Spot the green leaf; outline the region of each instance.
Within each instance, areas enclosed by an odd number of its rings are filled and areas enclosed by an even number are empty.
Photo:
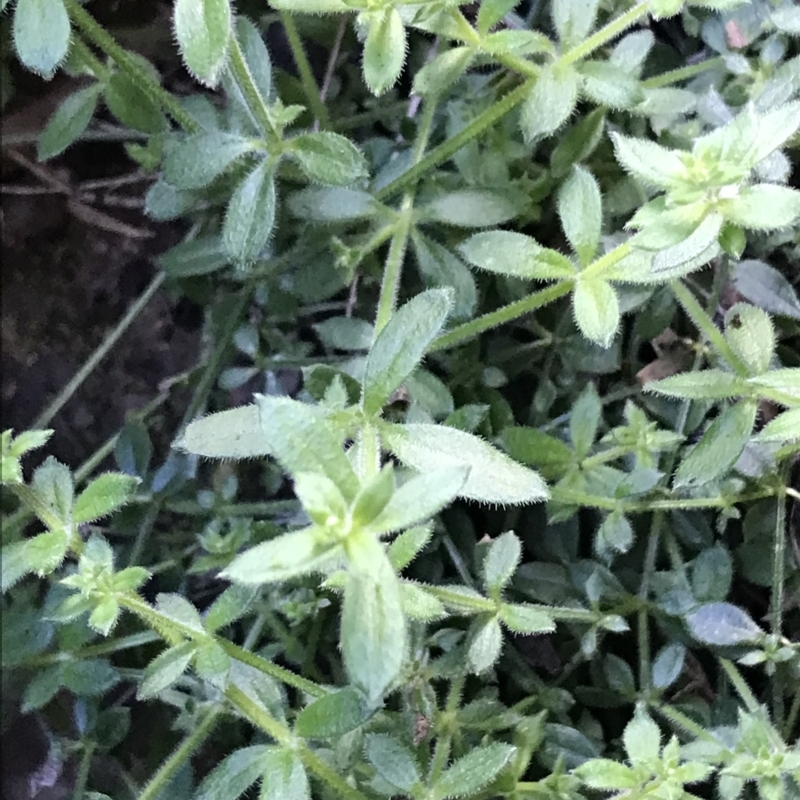
[[[167,182],[177,189],[198,189],[207,186],[237,159],[254,150],[257,144],[254,140],[220,130],[189,135],[168,148],[164,159],[164,172]]]
[[[624,136],[612,131],[611,136],[617,160],[624,169],[647,186],[663,189],[670,189],[686,179],[687,170],[676,151],[669,150],[651,141]]]
[[[682,265],[690,262],[708,252],[709,248],[716,243],[722,229],[723,219],[719,214],[713,213],[705,217],[685,238],[671,246],[663,248],[653,257],[652,270],[655,274],[667,273]],[[646,227],[643,232],[637,237],[637,241],[641,241],[649,233]]]
[[[751,372],[758,374],[768,371],[773,357],[776,344],[775,333],[770,316],[766,311],[746,303],[737,303],[728,310],[725,319],[725,337],[734,352]]]
[[[239,797],[253,784],[258,780],[268,762],[268,754],[274,749],[262,744],[236,750],[228,756],[202,781],[193,800],[234,800]]]
[[[330,558],[335,550],[335,546],[328,543],[325,538],[320,536],[317,528],[309,528],[298,531],[292,531],[257,545],[241,554],[222,572],[221,576],[237,584],[256,585],[281,582],[293,577],[313,571]]]
[[[312,521],[318,525],[335,524],[343,520],[347,514],[347,503],[335,483],[323,474],[301,472],[294,475],[295,483],[294,487],[295,493]]]
[[[352,142],[343,136],[330,132],[305,133],[288,141],[289,153],[298,161],[302,170],[310,180],[321,184],[335,186],[347,186],[368,174],[368,166],[363,154]]]
[[[231,666],[231,658],[219,643],[213,639],[209,639],[198,644],[194,657],[194,668],[201,679],[222,690],[226,687]]]
[[[562,47],[562,51],[566,51],[583,42],[594,27],[599,0],[555,0],[550,7],[554,25]]]
[[[70,36],[70,21],[63,0],[17,0],[15,8],[12,31],[15,50],[20,60],[28,69],[49,79],[67,55]]]
[[[153,135],[163,133],[169,129],[169,123],[160,106],[125,72],[117,72],[111,76],[104,88],[104,97],[107,107],[118,120],[131,129]],[[149,73],[155,72],[144,59],[143,69]]]
[[[386,447],[404,463],[423,474],[447,467],[469,466],[470,471],[466,482],[458,496],[490,503],[507,504],[521,504],[545,500],[548,495],[546,486],[537,473],[522,466],[478,437],[457,429],[421,423],[385,426],[381,431]]]
[[[456,81],[470,66],[475,57],[475,51],[470,47],[454,47],[449,50],[436,56],[431,62],[425,65],[415,74],[413,88],[414,93],[420,96],[433,98],[440,95]]]
[[[521,115],[521,129],[526,142],[533,142],[546,137],[558,130],[569,118],[577,104],[580,79],[576,70],[571,66],[560,67],[549,65],[541,70],[538,80],[523,104]]]
[[[795,408],[784,412],[775,418],[764,427],[754,439],[761,441],[775,441],[782,442],[800,440],[800,408]]]
[[[240,265],[248,265],[257,260],[269,240],[274,225],[276,205],[276,194],[274,172],[271,164],[266,160],[262,160],[241,182],[234,191],[228,204],[222,231],[223,242],[228,255]]]
[[[575,456],[578,461],[583,460],[589,453],[596,438],[602,416],[602,404],[593,383],[589,383],[575,402],[570,414],[569,424],[570,436],[575,452]]]
[[[37,151],[38,161],[45,161],[60,154],[79,138],[89,125],[96,110],[98,98],[102,90],[101,84],[96,84],[80,90],[66,98],[56,111],[39,137]]]
[[[296,754],[288,749],[271,748],[265,756],[261,788],[258,800],[310,800],[310,787],[307,775],[302,762]]]
[[[162,593],[157,596],[156,607],[159,612],[180,625],[202,633],[204,628],[200,614],[193,604],[179,593]]]
[[[396,8],[391,7],[364,14],[368,28],[363,57],[363,71],[366,84],[375,95],[381,95],[396,83],[402,70],[406,53],[406,33],[400,13]]]
[[[640,762],[652,762],[659,758],[661,747],[661,734],[657,725],[641,707],[637,707],[633,718],[626,727],[623,733],[623,741],[626,752],[630,760],[634,765]]]
[[[246,17],[238,16],[235,21],[236,36],[240,44],[245,61],[261,98],[265,103],[270,104],[272,91],[272,65],[268,50],[257,27]]]
[[[800,301],[793,286],[781,272],[762,261],[754,260],[743,260],[734,266],[732,279],[738,293],[755,305],[770,313],[789,317],[800,320]]]
[[[757,412],[757,405],[755,401],[741,401],[722,410],[720,414],[708,428],[701,439],[683,459],[675,475],[675,487],[707,483],[723,476],[733,467],[741,454],[751,435]]]
[[[660,380],[646,383],[645,390],[673,397],[688,399],[726,399],[738,396],[746,391],[746,384],[744,380],[732,373],[717,369],[708,369],[703,371],[682,373]]]
[[[389,784],[404,794],[408,794],[421,779],[419,768],[415,757],[412,751],[394,737],[384,733],[372,733],[366,736],[364,748],[364,755],[380,777]]]
[[[640,84],[636,77],[623,68],[609,62],[588,60],[581,63],[578,68],[581,78],[580,90],[582,95],[588,98],[595,103],[614,109],[631,109],[644,99],[644,93]]]
[[[619,302],[616,291],[608,281],[594,278],[577,280],[573,293],[573,309],[578,327],[586,338],[605,348],[609,348],[620,326],[620,313]]]
[[[747,613],[738,607],[724,602],[707,603],[686,617],[686,622],[693,637],[702,643],[714,646],[735,646],[760,640],[764,636],[763,632],[750,617]]]
[[[497,192],[475,189],[459,189],[439,197],[422,210],[422,221],[434,221],[466,228],[477,227],[490,227],[502,224],[516,217],[521,209],[506,196]]]
[[[522,554],[522,546],[518,537],[512,531],[507,531],[492,541],[486,554],[483,564],[484,584],[489,592],[500,592],[510,581],[520,561]]]
[[[783,368],[773,370],[758,376],[753,377],[748,380],[748,383],[777,393],[793,401],[800,401],[800,368]]]
[[[493,614],[479,616],[471,623],[467,658],[470,670],[474,674],[479,675],[492,667],[499,659],[502,647],[502,630],[498,618]]]
[[[37,498],[60,522],[66,526],[70,524],[74,497],[74,489],[72,475],[68,467],[49,456],[39,468],[34,472],[31,487]]]
[[[205,614],[203,620],[204,628],[210,632],[215,632],[227,626],[246,615],[259,595],[259,591],[249,587],[234,585],[227,588],[214,602]]]
[[[157,261],[168,277],[172,279],[209,274],[225,267],[229,264],[230,260],[219,235],[208,235],[182,242],[158,256]]]
[[[402,571],[424,548],[431,539],[433,527],[432,525],[424,525],[411,528],[398,535],[392,542],[388,550],[388,556],[393,569],[397,572]]]
[[[483,42],[482,49],[487,53],[500,56],[509,54],[521,57],[542,53],[555,56],[556,50],[551,40],[544,34],[536,31],[504,29],[497,31],[486,36]]]
[[[310,187],[292,195],[288,202],[289,209],[297,217],[314,222],[327,222],[348,221],[367,218],[375,214],[379,205],[369,193],[359,190],[344,188],[314,188]]]
[[[5,545],[0,552],[0,592],[4,593],[18,583],[24,576],[33,571],[28,555],[28,547],[30,540],[25,540]]]
[[[52,429],[44,430],[32,430],[24,431],[10,441],[8,448],[8,454],[17,458],[32,450],[40,448],[48,442],[54,433]],[[11,431],[7,431],[9,439],[11,435]]]
[[[296,719],[294,729],[295,734],[301,737],[311,739],[335,739],[361,726],[369,717],[364,708],[359,694],[354,689],[346,688],[316,699],[299,713]]]
[[[605,109],[597,108],[580,119],[559,137],[558,143],[554,149],[550,159],[551,169],[554,178],[558,179],[567,174],[573,165],[585,160],[593,153],[601,141],[605,127]]]
[[[435,796],[439,798],[456,798],[474,794],[489,784],[510,760],[516,752],[516,748],[508,744],[496,742],[485,746],[476,748],[454,762],[441,776],[434,785]]]
[[[372,539],[373,545],[367,559],[371,562],[368,569],[349,569],[347,576],[342,611],[341,648],[346,670],[353,685],[363,691],[371,708],[380,704],[386,691],[398,676],[405,656],[406,642],[406,624],[402,609],[398,580],[384,552],[377,541]]]
[[[686,654],[686,647],[682,643],[674,642],[664,646],[659,652],[653,662],[652,671],[652,678],[653,686],[657,689],[668,689],[677,679],[683,670]]]
[[[140,482],[138,478],[118,473],[106,473],[91,481],[78,497],[73,508],[73,519],[74,523],[91,522],[107,515],[129,502]]]
[[[366,321],[352,317],[342,317],[330,317],[320,323],[315,324],[313,328],[326,347],[347,351],[357,351],[368,350],[374,338],[374,326]]]
[[[35,675],[25,688],[23,695],[20,709],[23,714],[27,714],[31,712],[42,708],[49,703],[62,687],[62,675],[64,664],[53,664]]]
[[[452,290],[434,289],[418,294],[394,313],[377,337],[367,358],[363,382],[362,406],[365,413],[372,416],[378,414],[391,395],[419,364],[428,346],[440,331],[452,306]]]
[[[576,270],[573,264],[565,257],[555,251],[544,248],[532,237],[517,232],[496,230],[478,233],[470,237],[459,249],[464,258],[472,265],[494,273],[527,279],[548,280],[568,279],[575,276]]]
[[[603,556],[609,555],[611,551],[619,553],[624,553],[629,551],[633,544],[634,538],[634,533],[630,522],[623,513],[614,511],[607,515],[597,532],[595,546],[598,555]]]
[[[226,62],[232,29],[233,17],[230,0],[175,0],[174,11],[174,24],[177,41],[186,66],[196,79],[205,84],[212,87],[216,85]]]
[[[435,597],[426,590],[424,586],[408,580],[400,582],[401,603],[405,616],[410,619],[423,622],[430,622],[442,619],[447,616],[447,612],[443,604]]]
[[[261,426],[258,404],[250,404],[210,415],[196,420],[190,423],[175,446],[188,452],[208,458],[223,459],[242,459],[269,456],[272,452],[268,439]]]
[[[512,458],[529,466],[536,467],[547,480],[562,478],[567,469],[575,460],[575,456],[569,446],[560,440],[546,434],[534,428],[519,426],[504,429],[502,436],[507,452]]]
[[[496,25],[503,20],[503,18],[519,4],[519,0],[483,0],[478,11],[477,22],[477,30],[480,36],[484,36]]]
[[[730,554],[724,546],[718,544],[701,552],[695,560],[692,570],[692,592],[696,600],[701,602],[724,601],[730,591],[733,575],[733,566]]]
[[[499,619],[513,632],[525,635],[535,635],[554,631],[556,626],[552,618],[546,612],[534,607],[522,604],[504,604],[500,606]]]
[[[800,191],[791,188],[773,184],[759,184],[753,186],[745,187],[740,190],[737,197],[720,202],[719,209],[726,219],[747,229],[772,230],[788,227],[796,223],[800,215]]]
[[[573,249],[577,255],[582,266],[589,264],[593,259],[600,240],[602,216],[602,203],[598,184],[590,172],[582,167],[576,166],[568,179],[559,190],[558,199],[558,212],[564,232]]]
[[[256,401],[259,408],[262,430],[274,456],[286,471],[294,475],[301,472],[315,472],[325,475],[335,483],[348,503],[354,500],[360,488],[358,479],[342,447],[342,438],[320,414],[317,408],[283,397],[256,395]]]
[[[62,680],[64,687],[80,697],[94,697],[102,695],[120,682],[120,673],[106,660],[89,658],[65,662],[62,672]]]
[[[152,698],[171,686],[183,675],[193,657],[197,647],[195,642],[185,642],[166,650],[159,655],[145,668],[143,677],[137,695],[139,699],[144,700]]]
[[[346,0],[301,0],[302,5],[298,7],[298,0],[270,0],[270,5],[276,9],[281,10],[286,10],[295,13],[299,12],[313,14],[340,13],[346,13],[352,11],[352,6],[347,3]]]
[[[603,790],[615,790],[635,789],[639,782],[637,777],[631,768],[624,764],[608,759],[592,759],[579,766],[575,771],[575,775],[587,786],[592,789]]]

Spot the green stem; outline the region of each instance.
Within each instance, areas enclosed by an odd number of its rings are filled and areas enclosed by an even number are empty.
[[[646,89],[651,89],[662,88],[694,77],[707,71],[724,65],[724,57],[717,57],[704,60],[699,63],[665,72],[659,75],[648,79],[642,82],[642,86]]]
[[[178,747],[166,760],[152,777],[140,794],[137,800],[155,800],[164,790],[170,781],[184,764],[208,737],[222,714],[222,709],[213,707],[205,716],[199,724],[181,743]]]
[[[650,2],[646,0],[639,3],[606,25],[591,36],[563,55],[555,63],[562,66],[575,63],[582,60],[617,36],[641,18],[646,16],[649,12]]]
[[[784,729],[784,739],[788,742],[791,738],[795,727],[800,717],[800,685],[795,690],[794,698],[785,722]]]
[[[415,191],[412,185],[405,193],[403,197],[384,269],[376,316],[375,333],[376,338],[388,322],[395,309],[402,273],[402,269],[413,219]],[[436,108],[436,97],[431,97],[425,103],[414,145],[412,156],[412,166],[420,163],[429,140]]]
[[[666,704],[653,704],[652,708],[674,724],[674,726],[693,735],[698,739],[713,743],[717,743],[716,738],[705,728],[674,707]]]
[[[64,661],[88,659],[111,654],[138,647],[158,641],[160,637],[154,632],[148,630],[117,639],[109,640],[74,651],[61,651],[43,654],[30,658],[19,665],[26,668],[41,667]]]
[[[270,135],[275,142],[280,142],[280,133],[276,127],[267,104],[267,98],[263,98],[248,67],[239,43],[237,37],[231,35],[229,47],[229,61],[231,72],[252,114],[264,133]]]
[[[672,292],[700,332],[704,335],[717,351],[729,364],[739,376],[747,377],[749,372],[746,366],[733,351],[721,331],[717,328],[709,314],[705,311],[689,289],[680,281],[675,281],[670,284]]]
[[[430,151],[426,156],[376,193],[376,199],[383,201],[413,185],[422,177],[430,172],[437,166],[447,161],[464,146],[480,136],[521,103],[528,95],[535,84],[535,79],[531,79],[510,92],[489,108],[480,114],[468,125],[457,134]]]
[[[295,753],[307,769],[332,790],[345,800],[367,800],[366,796],[348,784],[342,777],[303,742],[295,737],[290,730],[276,720],[260,705],[238,687],[232,684],[225,691],[226,698],[254,725],[259,728],[279,744]]]
[[[737,668],[732,662],[724,658],[720,658],[720,663],[737,692],[748,710],[752,713],[758,712],[759,704],[746,682]]]
[[[92,741],[87,741],[82,754],[77,776],[75,780],[75,786],[72,795],[72,800],[84,800],[93,756],[98,744]]]
[[[782,494],[777,497],[776,519],[775,520],[773,550],[771,606],[771,629],[773,634],[778,637],[782,637],[783,627],[783,611],[785,587],[786,533],[786,498]],[[779,669],[772,681],[773,717],[778,727],[783,725],[785,708],[784,703],[785,682],[783,669]],[[784,466],[781,471],[781,478],[782,484],[788,483],[788,467]]]
[[[572,281],[562,281],[489,313],[461,325],[435,339],[428,350],[429,353],[447,349],[463,343],[479,335],[485,331],[521,317],[570,293],[573,287]]]
[[[429,775],[429,782],[432,786],[440,777],[448,761],[452,742],[453,728],[452,724],[446,724],[443,730],[438,733]],[[452,680],[443,714],[446,720],[452,720],[458,709],[465,683],[464,677],[460,676]]]
[[[53,530],[59,530],[64,527],[62,520],[54,514],[49,506],[41,499],[40,495],[36,492],[28,484],[10,484],[9,488],[30,511],[43,522],[48,529]]]
[[[119,45],[116,41],[81,5],[77,0],[64,0],[64,4],[73,23],[84,37],[113,59],[121,69],[125,71],[138,88],[164,109],[183,129],[190,133],[200,132],[203,128],[183,107],[176,98],[160,86],[135,58]]]
[[[285,31],[307,100],[314,115],[321,127],[326,129],[330,127],[330,121],[327,109],[321,98],[320,91],[316,83],[313,72],[292,14],[285,12],[279,12],[279,16]]]
[[[69,382],[31,425],[30,429],[37,429],[44,428],[70,399],[85,380],[105,357],[138,316],[164,282],[165,276],[163,272],[159,272],[139,298],[132,304],[128,311],[111,332],[106,336],[101,344],[90,356]]]
[[[71,39],[71,48],[86,65],[98,80],[103,81],[108,81],[112,75],[112,71],[100,61],[80,37],[76,36]]]

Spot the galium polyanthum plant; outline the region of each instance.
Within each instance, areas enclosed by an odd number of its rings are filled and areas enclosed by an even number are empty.
[[[193,222],[186,240],[159,258],[170,285],[208,303],[209,348],[172,453],[156,468],[147,426],[132,420],[111,444],[119,470],[93,477],[47,458],[26,481],[20,459],[48,442],[50,430],[2,434],[2,484],[21,502],[3,534],[4,666],[27,678],[19,700],[25,712],[48,709],[62,686],[76,699],[62,749],[79,760],[77,796],[233,799],[258,784],[261,798],[573,798],[601,792],[669,800],[686,796],[789,798],[800,796],[798,596],[800,574],[785,506],[798,495],[787,480],[800,440],[799,302],[790,276],[766,262],[796,263],[800,193],[789,185],[800,120],[800,10],[785,2],[555,0],[551,3],[359,0],[271,0],[290,43],[299,78],[273,68],[260,26],[267,4],[206,0],[174,0],[174,30],[186,68],[225,102],[167,93],[151,63],[120,46],[77,0],[7,1],[16,54],[26,67],[48,77],[59,67],[90,81],[62,104],[38,139],[39,158],[56,157],[85,133],[101,107],[142,138],[125,146],[129,157],[156,176],[145,200],[151,218]],[[121,751],[130,721],[125,704],[101,700],[121,682],[134,682],[140,702],[160,701],[185,739],[151,775],[106,788],[91,770],[97,755]],[[638,386],[627,363],[672,325],[685,332],[693,367]],[[642,23],[680,14],[686,32],[719,53],[696,63],[660,69],[666,52]],[[237,723],[223,759],[197,783],[189,758],[224,723]],[[318,87],[302,37],[335,37],[325,84]],[[263,388],[253,403],[200,416],[229,391],[256,379]],[[769,591],[769,607],[749,614],[739,592],[744,580]],[[247,503],[239,478],[255,458],[261,498]],[[398,81],[405,68],[413,97],[397,116]],[[302,369],[302,389],[288,392],[278,370]],[[731,278],[739,296],[716,320],[721,293]],[[220,578],[206,595],[194,593],[189,578]],[[297,336],[299,323],[311,319],[318,347]],[[181,520],[170,526],[151,536],[162,512]],[[46,530],[23,536],[30,511]],[[114,544],[117,531],[135,531],[132,546]],[[557,675],[541,675],[549,646]],[[213,461],[211,489],[197,458]],[[730,29],[748,41],[737,49],[724,37]],[[330,300],[350,286],[347,306]]]

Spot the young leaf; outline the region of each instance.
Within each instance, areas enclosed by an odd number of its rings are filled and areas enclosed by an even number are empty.
[[[595,440],[602,417],[602,404],[593,383],[589,383],[575,402],[571,412],[569,422],[570,438],[573,444],[576,460],[582,460],[588,455]]]
[[[398,10],[393,6],[377,11],[365,13],[368,28],[363,57],[363,71],[366,84],[375,95],[381,95],[395,84],[402,70],[406,54],[406,34],[402,19]]]
[[[337,486],[348,503],[354,500],[360,488],[358,479],[342,447],[342,439],[320,414],[317,408],[283,397],[255,395],[259,410],[262,430],[274,456],[287,472],[294,474],[302,472],[316,472],[327,476]]]
[[[440,798],[457,798],[477,793],[494,779],[516,752],[516,748],[508,744],[495,742],[488,745],[476,748],[454,762],[441,776],[434,785],[435,795]]]
[[[402,571],[423,549],[431,539],[433,526],[429,524],[408,529],[396,537],[389,546],[388,555],[391,565],[396,572]]]
[[[337,186],[346,186],[367,175],[368,171],[366,160],[360,150],[345,137],[331,132],[305,133],[288,141],[291,155],[298,161],[302,170],[311,181],[326,185]]]
[[[369,528],[380,535],[408,528],[432,518],[455,498],[466,482],[469,470],[464,467],[451,467],[427,472],[423,475],[413,477],[397,489],[380,514],[369,522]]]
[[[741,401],[724,409],[709,427],[701,439],[682,461],[676,473],[675,480],[675,487],[707,483],[723,476],[733,467],[741,454],[751,435],[757,412],[757,405],[755,401]]]
[[[374,215],[379,206],[371,195],[364,191],[346,188],[322,188],[310,187],[292,195],[288,202],[289,209],[297,217],[314,222],[332,222],[364,219]]]
[[[39,161],[44,161],[60,154],[79,138],[88,126],[95,112],[99,96],[102,90],[101,84],[96,84],[80,90],[66,98],[56,111],[39,137],[37,155]]]
[[[735,397],[746,392],[747,387],[745,381],[732,373],[717,369],[708,369],[700,372],[689,372],[671,376],[664,379],[646,383],[646,390],[673,397],[688,399],[726,399]]]
[[[800,191],[787,187],[771,184],[759,184],[741,189],[737,197],[720,203],[720,210],[726,219],[746,229],[771,230],[788,227],[794,224],[800,216]]]
[[[228,756],[203,780],[194,796],[194,800],[220,800],[224,798],[234,800],[242,795],[250,786],[256,782],[266,766],[268,755],[273,749],[262,744],[236,750]]]
[[[594,26],[599,0],[555,0],[550,7],[554,25],[562,47],[562,51],[568,50],[585,40]]]
[[[226,62],[233,18],[230,0],[175,0],[174,13],[174,24],[177,41],[186,66],[193,75],[201,82],[212,87],[216,85]]]
[[[492,667],[497,661],[501,655],[503,634],[498,618],[493,614],[485,614],[477,617],[471,624],[467,657],[469,667],[473,674],[479,675]]]
[[[572,113],[577,103],[580,78],[573,66],[559,67],[549,65],[541,70],[538,80],[523,105],[521,115],[521,125],[523,136],[527,142],[534,142],[555,132],[563,125]]]
[[[535,635],[554,631],[556,626],[553,620],[545,611],[528,605],[503,603],[500,608],[499,618],[511,631],[525,635]]]
[[[226,687],[231,666],[231,658],[219,643],[212,639],[199,643],[194,656],[194,667],[197,674],[201,679],[222,690]]]
[[[600,190],[596,181],[590,172],[582,167],[576,166],[568,179],[559,190],[558,199],[558,212],[564,232],[573,249],[577,255],[582,266],[586,266],[593,259],[600,240],[602,213]]]
[[[461,227],[491,227],[508,222],[519,214],[520,209],[503,194],[486,190],[470,189],[460,189],[448,193],[431,202],[423,211],[423,221],[431,220]]]
[[[208,458],[229,459],[239,459],[269,456],[272,452],[268,440],[261,427],[259,411],[257,404],[250,404],[210,415],[196,420],[189,424],[180,439],[174,446],[185,451]]]
[[[669,189],[678,184],[686,175],[686,167],[676,151],[669,150],[653,142],[642,139],[627,137],[614,132],[611,136],[617,160],[623,168],[647,186],[663,189]]]
[[[419,768],[415,757],[412,751],[394,737],[384,733],[371,733],[366,738],[364,749],[364,755],[380,777],[393,787],[404,794],[410,793],[412,789],[421,779]]]
[[[167,182],[177,189],[198,189],[207,186],[237,159],[254,149],[256,145],[253,140],[231,133],[220,131],[194,133],[167,149],[164,162],[164,172]]]
[[[93,480],[78,496],[73,509],[73,522],[78,523],[94,521],[111,513],[129,501],[140,482],[138,478],[116,473],[106,473]]]
[[[295,493],[312,521],[318,525],[335,524],[344,519],[347,514],[347,504],[336,484],[326,476],[319,473],[301,472],[294,475],[295,487]]]
[[[626,765],[613,760],[601,758],[590,760],[580,765],[575,771],[575,775],[589,788],[599,790],[634,790],[638,785],[638,778],[632,769]]]
[[[597,104],[616,109],[631,109],[644,99],[644,93],[639,82],[630,72],[607,61],[595,61],[589,60],[581,63],[578,68],[581,78],[580,93]]]
[[[228,255],[240,265],[248,265],[257,260],[268,241],[274,225],[276,202],[275,180],[272,165],[265,159],[260,162],[241,182],[234,191],[227,207],[222,232],[223,242]]]
[[[262,781],[259,800],[310,800],[310,787],[307,774],[302,762],[296,754],[289,749],[271,748],[264,757]]]
[[[349,687],[316,699],[302,710],[298,715],[295,722],[294,731],[298,736],[311,739],[327,739],[338,738],[362,725],[369,717],[357,692]]]
[[[70,21],[63,0],[17,0],[15,8],[12,31],[15,50],[21,62],[29,69],[49,79],[66,56],[68,51],[70,34]]]
[[[519,4],[519,0],[483,0],[478,11],[477,22],[477,30],[480,35],[484,36],[510,12]]]
[[[468,69],[475,57],[475,51],[469,47],[454,47],[449,50],[436,56],[432,61],[424,66],[415,74],[413,88],[414,94],[424,97],[428,96],[432,98],[442,94],[452,84]]]
[[[256,585],[281,582],[293,577],[313,571],[318,568],[334,554],[336,548],[320,537],[317,528],[308,528],[302,530],[289,532],[257,545],[241,554],[222,572],[221,576],[237,584]]]
[[[546,486],[537,473],[520,465],[478,437],[455,428],[419,423],[401,425],[388,425],[380,429],[387,448],[404,463],[423,474],[447,467],[470,467],[469,475],[458,496],[490,503],[507,504],[521,504],[545,500],[548,495]]]
[[[746,303],[737,303],[727,311],[725,319],[725,337],[735,353],[751,372],[758,374],[768,371],[773,356],[776,343],[774,328],[769,314],[762,310]]]
[[[366,414],[375,415],[379,413],[393,391],[398,388],[417,366],[429,345],[440,331],[452,306],[452,291],[447,289],[433,289],[419,294],[396,311],[384,328],[378,335],[368,356],[364,373],[362,406]]]
[[[500,592],[508,583],[516,570],[522,555],[522,546],[518,537],[512,531],[507,531],[492,541],[483,563],[484,583],[489,592]]]
[[[50,455],[34,473],[31,486],[39,501],[44,504],[55,517],[66,526],[70,523],[74,498],[74,488],[72,474],[67,466],[59,462]]]
[[[247,18],[243,16],[238,16],[235,21],[236,36],[240,44],[245,61],[261,98],[267,103],[271,102],[272,88],[272,66],[268,50],[260,33],[254,24]]]
[[[626,753],[633,764],[640,762],[651,762],[659,758],[661,747],[661,734],[657,725],[641,707],[637,707],[634,717],[628,724],[623,733],[623,741]]]
[[[749,379],[748,383],[770,390],[782,396],[780,402],[787,404],[794,401],[800,401],[800,368],[784,368],[773,370]]]
[[[447,616],[447,612],[442,602],[432,595],[421,585],[409,580],[405,580],[400,583],[401,603],[404,613],[409,619],[426,623],[442,619]]]
[[[398,580],[385,554],[376,541],[372,540],[377,548],[371,548],[369,569],[349,569],[347,576],[342,611],[341,646],[345,667],[353,685],[363,691],[370,706],[374,708],[380,704],[386,691],[398,676],[405,656],[406,642],[406,623],[401,604]]]
[[[761,441],[774,441],[783,442],[800,440],[800,408],[795,408],[784,412],[775,418],[764,427],[754,439]]]
[[[716,213],[711,213],[704,218],[687,236],[674,244],[663,248],[653,257],[652,270],[656,274],[669,272],[684,264],[692,262],[699,257],[708,253],[710,247],[716,243],[722,229],[723,219],[721,215]],[[636,237],[636,241],[643,242],[650,231],[646,228]]]
[[[502,434],[503,441],[508,454],[514,459],[524,464],[537,468],[545,479],[552,480],[562,478],[569,466],[575,462],[575,456],[569,446],[559,439],[548,435],[534,428],[519,426],[514,426],[505,429]]]
[[[608,281],[588,278],[577,281],[573,293],[573,308],[577,325],[586,338],[605,348],[609,348],[619,328],[620,320],[619,302],[616,291]]]
[[[758,641],[764,636],[763,632],[750,617],[747,613],[736,606],[723,602],[705,604],[687,616],[686,621],[692,634],[698,641],[715,646],[734,646]]]
[[[491,272],[520,278],[541,280],[568,279],[575,276],[576,272],[574,265],[567,258],[553,250],[544,248],[532,237],[517,232],[496,230],[478,233],[470,237],[459,249],[464,258],[474,266]]]
[[[185,642],[168,649],[155,658],[145,669],[143,677],[137,695],[139,699],[144,700],[154,697],[172,685],[183,675],[196,651],[197,645],[193,642]]]

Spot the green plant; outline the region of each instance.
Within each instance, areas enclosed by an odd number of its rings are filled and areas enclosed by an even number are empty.
[[[800,302],[795,291],[800,193],[790,183],[800,121],[800,14],[791,2],[555,0],[551,3],[364,0],[271,0],[292,48],[298,79],[273,67],[255,15],[234,12],[229,0],[175,0],[175,35],[186,66],[199,82],[222,92],[222,108],[202,93],[179,98],[166,91],[154,66],[120,46],[76,0],[16,0],[12,31],[19,60],[44,76],[61,66],[92,81],[63,102],[38,140],[39,157],[54,158],[85,134],[102,103],[123,125],[146,135],[145,144],[127,144],[128,156],[155,175],[145,206],[154,220],[190,219],[187,240],[160,257],[164,281],[207,302],[208,355],[189,379],[194,392],[171,451],[156,468],[148,428],[134,420],[87,466],[75,471],[49,458],[26,481],[20,458],[48,442],[47,430],[2,435],[2,484],[20,503],[3,534],[4,666],[23,676],[22,708],[45,709],[63,685],[80,703],[82,721],[62,737],[79,760],[77,795],[234,799],[260,781],[260,797],[556,798],[605,791],[664,800],[698,791],[775,800],[800,794],[800,571],[786,507],[800,498],[788,477],[800,446]],[[173,709],[170,721],[186,737],[149,777],[130,776],[120,753],[128,725],[127,707],[100,699],[122,681],[136,684],[138,700]],[[642,348],[672,327],[691,344],[692,368],[638,385]],[[679,15],[688,36],[719,52],[694,64],[677,64],[641,22]],[[335,39],[328,72],[342,78],[318,88],[302,38]],[[214,736],[226,755],[199,782],[189,765],[192,753]],[[91,771],[96,753],[115,749],[125,779],[108,788]],[[225,392],[257,379],[262,388],[251,405],[224,409]],[[113,449],[118,467],[75,489]],[[399,77],[406,68],[413,97],[398,115]],[[302,371],[302,390],[286,392],[279,370]],[[24,537],[27,508],[47,530]],[[194,577],[221,578],[207,594],[192,587]],[[739,292],[717,321],[723,289]],[[542,676],[549,651],[558,676]],[[124,506],[107,528],[92,524]],[[729,46],[726,29],[747,40]],[[746,583],[759,587],[748,606]]]

